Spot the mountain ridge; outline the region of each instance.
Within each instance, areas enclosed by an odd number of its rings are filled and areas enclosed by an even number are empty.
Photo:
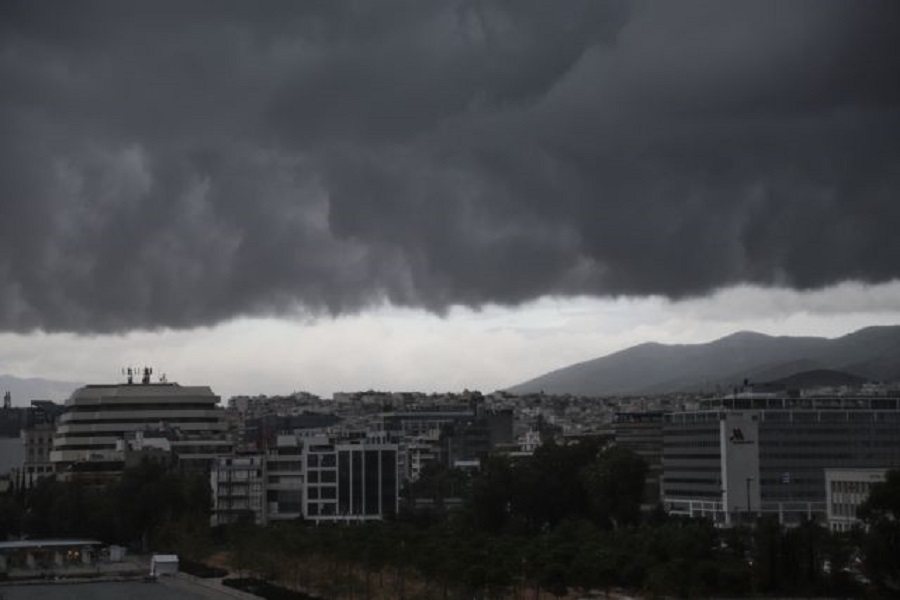
[[[12,400],[12,406],[28,406],[31,400],[52,400],[56,402],[61,402],[68,398],[72,391],[84,385],[81,383],[52,380],[38,377],[22,378],[5,374],[0,374],[0,397],[9,390]]]
[[[506,389],[513,393],[532,393],[541,391],[554,394],[570,394],[586,396],[631,395],[708,390],[731,385],[744,380],[765,381],[784,379],[803,371],[832,370],[873,381],[892,381],[900,379],[900,325],[867,327],[836,338],[805,336],[775,336],[749,331],[739,331],[705,343],[693,344],[663,344],[656,342],[646,342],[603,356],[559,368]]]

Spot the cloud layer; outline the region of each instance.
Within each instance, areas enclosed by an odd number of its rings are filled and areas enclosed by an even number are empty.
[[[384,301],[442,312],[452,305],[514,304],[549,294],[696,296],[742,282],[809,290],[843,281],[882,282],[900,277],[900,78],[900,7],[892,0],[859,3],[830,1],[536,2],[400,0],[368,3],[4,2],[0,13],[0,330],[110,332],[140,328],[197,326],[246,315],[292,312],[350,313]]]

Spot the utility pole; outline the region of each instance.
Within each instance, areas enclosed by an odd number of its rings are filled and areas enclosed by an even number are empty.
[[[751,503],[751,483],[756,478],[752,477],[746,477],[746,489],[747,511],[750,514],[752,510]]]

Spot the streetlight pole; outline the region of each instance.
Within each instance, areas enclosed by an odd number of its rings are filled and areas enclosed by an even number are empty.
[[[751,504],[751,482],[756,478],[752,477],[746,477],[746,492],[747,508],[747,512],[750,513],[752,509]]]

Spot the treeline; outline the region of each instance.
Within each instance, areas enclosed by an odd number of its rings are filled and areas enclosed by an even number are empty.
[[[232,570],[243,576],[259,577],[326,598],[506,598],[538,591],[555,596],[621,587],[657,597],[813,596],[890,598],[900,594],[900,472],[890,472],[886,482],[875,487],[861,514],[868,528],[837,535],[812,522],[786,530],[773,520],[763,518],[752,528],[720,529],[703,520],[667,518],[661,511],[640,512],[646,466],[639,457],[623,449],[582,443],[569,446],[544,445],[528,459],[489,458],[475,475],[432,467],[410,490],[403,510],[390,521],[361,524],[314,525],[298,520],[261,527],[246,522],[215,530],[209,527],[210,491],[206,478],[169,472],[149,462],[128,470],[121,480],[101,488],[46,481],[29,492],[0,498],[0,535],[81,536],[169,551],[200,561],[214,552],[227,556]],[[463,498],[460,509],[444,510],[454,496]]]
[[[209,520],[211,495],[208,479],[200,474],[175,472],[153,461],[144,461],[139,465],[126,469],[121,478],[103,485],[91,485],[45,478],[31,489],[10,493],[0,498],[0,539],[23,536],[32,538],[71,537],[97,539],[106,543],[126,545],[139,550],[182,548],[192,555],[202,554],[210,548]]]
[[[542,446],[531,459],[515,461],[497,457],[489,459],[474,477],[436,468],[428,470],[411,492],[439,507],[448,502],[448,493],[462,493],[466,498],[461,510],[445,513],[402,512],[396,521],[360,525],[307,527],[300,523],[282,523],[265,528],[247,526],[231,530],[234,566],[331,598],[486,598],[531,597],[537,592],[559,596],[622,588],[640,591],[652,597],[761,596],[897,597],[889,554],[900,549],[873,519],[871,533],[834,534],[813,522],[785,530],[775,520],[763,519],[753,528],[719,529],[705,520],[667,518],[659,511],[642,515],[640,505],[646,467],[637,456],[620,448],[604,449],[584,444],[572,446]],[[880,511],[881,523],[893,527],[891,512]],[[880,552],[882,566],[877,568],[872,559]]]
[[[493,598],[536,597],[537,592],[557,596],[623,588],[658,597],[700,598],[714,596],[876,596],[842,567],[850,565],[850,556],[842,549],[850,543],[812,524],[784,531],[771,521],[756,530],[718,530],[704,520],[670,522],[605,531],[590,521],[567,519],[551,530],[533,534],[491,533],[475,529],[458,517],[429,524],[374,522],[362,525],[307,527],[300,523],[283,522],[265,528],[248,526],[231,530],[232,565],[239,573],[256,575],[329,598]],[[882,597],[897,597],[887,592]]]

